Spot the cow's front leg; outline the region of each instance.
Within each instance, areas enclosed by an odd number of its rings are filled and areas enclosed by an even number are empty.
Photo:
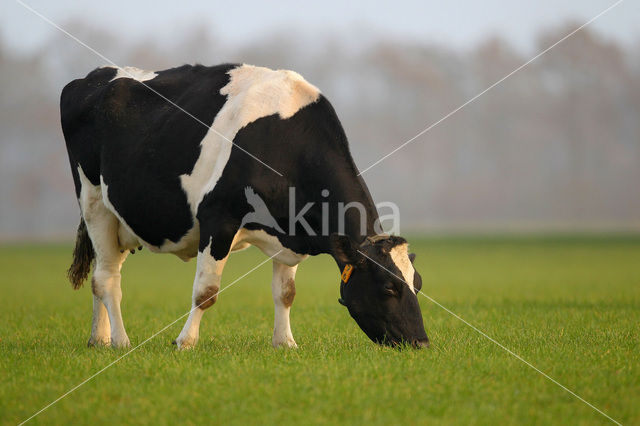
[[[272,293],[275,307],[274,318],[274,331],[272,341],[273,347],[298,347],[291,332],[290,321],[290,309],[295,296],[295,274],[298,266],[289,266],[274,260],[273,265]]]
[[[175,342],[179,349],[185,349],[193,347],[197,343],[199,336],[199,326],[205,309],[211,307],[216,301],[220,286],[222,272],[227,259],[215,260],[211,253],[210,248],[206,247],[203,252],[198,252],[196,275],[194,280],[192,298],[192,307],[188,318],[181,332]]]

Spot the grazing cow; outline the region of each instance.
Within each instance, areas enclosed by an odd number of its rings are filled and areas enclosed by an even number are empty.
[[[129,68],[102,67],[66,85],[61,94],[61,121],[82,216],[69,275],[74,288],[80,288],[95,261],[92,280],[93,316],[90,345],[130,346],[121,313],[121,267],[130,252],[143,246],[154,252],[175,254],[185,261],[197,256],[191,313],[175,342],[180,349],[196,345],[203,311],[215,303],[220,286],[222,271],[230,253],[254,245],[273,258],[272,290],[275,307],[273,346],[295,346],[288,315],[295,295],[294,278],[298,264],[311,254],[330,253],[343,273],[339,299],[369,338],[380,344],[395,345],[406,343],[422,348],[428,343],[416,294],[421,286],[420,275],[414,270],[405,239],[380,234],[375,204],[350,155],[347,139],[331,104],[317,89],[295,72],[234,64],[214,66],[186,66],[155,72]]]

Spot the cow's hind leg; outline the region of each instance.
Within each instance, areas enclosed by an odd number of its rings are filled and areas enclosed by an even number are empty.
[[[193,347],[197,343],[199,336],[199,326],[205,309],[209,308],[216,302],[218,293],[220,289],[221,277],[228,255],[221,260],[217,260],[211,255],[210,245],[202,251],[198,253],[197,260],[196,276],[194,280],[192,298],[192,307],[187,320],[180,334],[174,342],[179,349],[185,349]]]
[[[78,230],[73,262],[68,271],[68,276],[74,288],[79,289],[83,284],[90,272],[92,263],[95,259],[95,253],[91,239],[90,239],[84,219],[81,220]],[[110,325],[106,308],[100,299],[94,293],[93,300],[93,314],[91,334],[88,344],[90,346],[98,345],[103,346],[109,345],[111,336]],[[92,291],[95,293],[93,289],[93,279],[92,282]],[[94,192],[97,189],[93,188]]]
[[[274,329],[272,343],[274,347],[298,347],[291,332],[290,321],[290,309],[295,296],[295,274],[298,266],[289,266],[274,260],[273,265],[272,292],[275,307],[274,314]]]
[[[93,301],[93,312],[91,334],[88,342],[88,346],[108,346],[111,342],[111,336],[110,323],[107,310],[100,298],[96,296],[94,290]],[[93,287],[93,280],[92,282],[92,289]]]
[[[99,186],[93,186],[81,172],[80,176],[82,184],[80,199],[81,208],[86,227],[94,249],[96,262],[92,279],[93,305],[93,313],[92,330],[89,344],[105,344],[110,342],[113,347],[126,347],[131,345],[124,327],[120,305],[122,297],[121,284],[121,267],[129,252],[120,253],[118,241],[118,234],[119,222],[115,215],[104,205],[102,198],[102,192]]]
[[[129,252],[120,253],[117,240],[117,232],[119,225],[117,218],[106,210],[104,213],[92,219],[87,218],[87,224],[96,254],[96,264],[92,279],[92,289],[94,297],[94,303],[91,341],[102,344],[105,331],[109,326],[110,332],[110,342],[113,347],[127,347],[131,345],[124,327],[120,305],[122,300],[121,279],[121,267]]]
[[[94,297],[94,303],[92,327],[92,334],[90,342],[101,343],[105,342],[105,331],[109,326],[110,342],[113,347],[127,347],[131,345],[124,327],[120,305],[122,300],[121,279],[121,267],[129,252],[120,253],[117,240],[117,232],[119,224],[117,218],[107,210],[105,213],[91,219],[87,218],[87,225],[96,253],[96,264],[92,279],[92,290]]]

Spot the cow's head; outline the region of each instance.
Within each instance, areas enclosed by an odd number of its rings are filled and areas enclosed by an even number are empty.
[[[347,307],[350,314],[368,337],[376,343],[394,346],[404,344],[408,344],[418,347],[427,347],[429,342],[424,328],[422,317],[416,294],[422,285],[421,277],[413,266],[414,254],[409,254],[406,240],[396,236],[379,236],[369,237],[361,244],[357,244],[348,236],[333,234],[331,240],[334,257],[342,271],[340,290],[340,303]]]

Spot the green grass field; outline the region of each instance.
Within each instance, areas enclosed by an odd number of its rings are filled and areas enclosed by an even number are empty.
[[[299,350],[274,350],[271,346],[273,309],[270,292],[271,265],[266,264],[221,294],[217,304],[206,313],[197,349],[178,353],[170,343],[184,325],[182,320],[32,420],[44,424],[179,424],[334,424],[602,424],[608,420],[501,349],[428,300],[420,296],[426,328],[432,343],[432,349],[400,351],[376,346],[368,340],[338,301],[339,272],[328,255],[306,260],[297,271],[297,296],[292,309],[292,328]],[[506,238],[413,238],[411,242],[424,283],[423,291],[526,359],[623,424],[640,424],[640,237],[602,237]],[[64,277],[73,249],[71,245],[9,246],[0,247],[0,418],[3,424],[17,424],[127,351],[87,347],[91,316],[90,285],[74,292]],[[129,336],[134,346],[189,310],[194,262],[184,263],[172,256],[142,252],[128,258],[123,269],[123,315]],[[266,258],[255,248],[233,255],[226,268],[223,287]]]

